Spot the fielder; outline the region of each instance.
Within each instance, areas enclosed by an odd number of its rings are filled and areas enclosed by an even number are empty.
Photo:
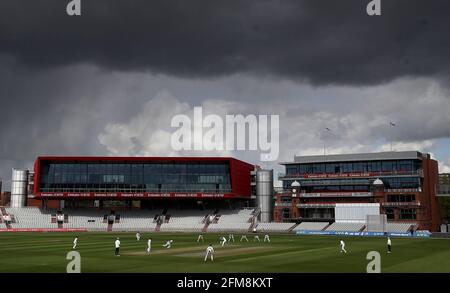
[[[73,242],[73,249],[76,249],[77,246],[78,236],[76,236]]]
[[[246,235],[242,235],[240,239],[240,243],[241,242],[244,240],[246,240],[248,243],[249,241]]]
[[[264,238],[264,242],[266,242],[266,241],[270,243],[270,239],[268,234],[265,234]]]
[[[213,258],[214,250],[211,243],[210,245],[209,243],[209,245],[206,250],[206,253],[204,261],[206,262],[208,257],[209,255],[212,262],[213,260]]]
[[[342,252],[347,253],[346,249],[345,248],[345,242],[342,240],[340,240],[340,244],[341,250],[340,249],[341,254]]]
[[[388,237],[387,241],[387,245],[388,253],[390,254],[392,250],[391,249],[392,243],[390,237]]]
[[[234,236],[234,234],[229,234],[229,238],[228,241],[231,242],[231,241],[234,242],[235,241]]]
[[[147,250],[147,255],[149,255],[151,251],[151,244],[152,240],[153,239],[149,238],[147,243],[147,247],[146,252]]]
[[[139,232],[137,232],[136,235],[136,240],[139,241],[140,241],[141,236]]]
[[[197,241],[198,242],[200,242],[200,239],[203,243],[204,241],[204,239],[203,234],[199,234]]]
[[[116,256],[120,256],[120,241],[118,236],[115,242],[115,254]]]
[[[259,243],[260,241],[260,239],[258,235],[255,235],[253,241],[256,241],[256,239]]]
[[[221,246],[223,247],[227,241],[227,239],[226,238],[222,236],[221,239]]]
[[[173,242],[173,240],[170,240],[168,241],[163,245],[162,246],[168,249],[169,247],[170,249]]]

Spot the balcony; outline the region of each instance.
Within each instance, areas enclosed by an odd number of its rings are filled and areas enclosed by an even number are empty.
[[[373,177],[377,177],[396,176],[394,177],[403,176],[417,176],[424,177],[423,169],[419,169],[416,171],[389,171],[367,172],[363,172],[341,173],[308,173],[290,174],[278,173],[278,180],[311,179],[344,178],[360,178]]]
[[[422,192],[422,189],[420,188],[398,188],[396,189],[387,189],[383,190],[386,192],[403,193],[420,192]]]
[[[275,207],[291,207],[292,205],[292,203],[290,202],[275,202]]]
[[[370,192],[325,192],[323,193],[301,193],[297,194],[297,197],[306,198],[319,198],[317,197],[324,198],[329,198],[340,197],[338,198],[345,197],[372,197],[374,193]]]
[[[299,208],[335,208],[336,204],[332,203],[311,203],[309,204],[303,203],[301,204],[297,204],[296,207]]]
[[[416,207],[421,206],[421,203],[417,201],[415,202],[384,202],[380,204],[384,207],[404,207],[411,206]]]

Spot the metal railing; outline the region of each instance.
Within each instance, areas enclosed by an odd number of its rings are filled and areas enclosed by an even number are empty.
[[[415,202],[384,202],[380,204],[384,207],[389,207],[406,206],[421,206],[421,203],[417,201]]]
[[[422,177],[424,176],[423,169],[419,169],[414,171],[370,171],[352,172],[330,173],[296,173],[294,174],[278,173],[278,179],[287,179],[292,178],[290,179],[301,178],[316,178],[320,179],[327,178],[343,178],[366,177],[370,177],[393,176],[405,176],[418,175]]]

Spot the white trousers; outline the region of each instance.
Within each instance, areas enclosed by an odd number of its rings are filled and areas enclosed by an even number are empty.
[[[205,257],[204,261],[206,262],[208,257],[209,255],[212,262],[213,260],[213,253],[211,253],[207,252],[205,256]]]

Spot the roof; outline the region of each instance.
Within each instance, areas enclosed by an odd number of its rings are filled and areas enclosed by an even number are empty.
[[[295,156],[293,162],[284,162],[280,163],[281,165],[296,164],[316,163],[335,162],[365,161],[393,160],[417,159],[421,160],[424,155],[429,158],[429,154],[423,154],[417,151],[394,151],[392,152],[380,152],[368,153],[346,154],[325,155],[303,156]]]
[[[78,162],[89,162],[93,161],[100,162],[222,162],[235,161],[243,163],[249,165],[254,165],[232,157],[131,157],[103,156],[39,156],[35,161],[55,161]]]

